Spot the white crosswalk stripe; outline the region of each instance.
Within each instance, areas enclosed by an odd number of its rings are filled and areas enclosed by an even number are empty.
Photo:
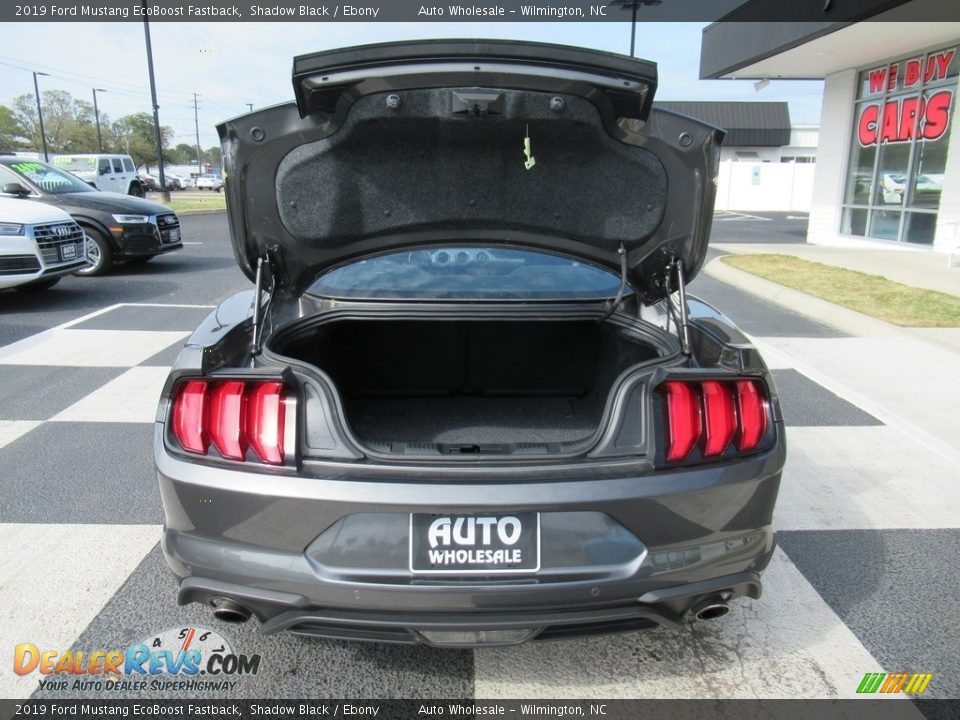
[[[0,672],[0,698],[23,698],[36,688],[36,675],[19,676],[11,671],[13,649],[19,643],[30,642],[42,650],[67,648],[121,586],[140,561],[158,543],[160,532],[159,526],[48,524],[18,524],[2,523],[0,527],[0,622],[0,646],[3,650],[4,663]]]

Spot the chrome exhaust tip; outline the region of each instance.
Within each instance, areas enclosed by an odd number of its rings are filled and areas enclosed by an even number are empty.
[[[227,598],[219,597],[211,599],[211,603],[214,607],[213,614],[217,619],[227,623],[236,624],[244,623],[249,620],[252,614],[250,610]]]
[[[693,608],[692,613],[697,620],[715,620],[723,617],[730,612],[730,608],[725,599],[721,596],[712,596],[700,602]]]

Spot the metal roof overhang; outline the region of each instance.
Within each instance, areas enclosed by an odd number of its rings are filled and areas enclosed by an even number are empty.
[[[881,1],[877,0],[855,0],[847,5],[845,17],[859,20],[828,20],[812,22],[757,22],[738,20],[747,16],[741,10],[748,7],[757,13],[757,6],[770,0],[761,0],[744,6],[704,29],[701,50],[700,77],[706,79],[821,79],[835,72],[864,66],[913,53],[920,49],[960,40],[960,23],[941,20],[924,21],[919,18],[934,17],[943,12],[942,0]]]

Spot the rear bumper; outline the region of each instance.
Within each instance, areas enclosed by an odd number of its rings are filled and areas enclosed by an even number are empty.
[[[407,644],[427,644],[448,647],[468,647],[476,645],[515,644],[531,640],[552,640],[607,633],[634,631],[659,627],[678,629],[684,620],[684,613],[675,611],[676,606],[693,606],[706,598],[721,597],[726,601],[743,596],[758,599],[762,591],[759,572],[747,572],[651,592],[629,603],[610,606],[590,606],[559,610],[542,610],[460,613],[358,611],[314,607],[304,596],[262,591],[251,588],[197,578],[187,578],[181,584],[178,594],[178,604],[183,605],[195,602],[210,606],[219,598],[228,598],[248,609],[259,617],[268,617],[260,629],[265,635],[285,631],[303,636]],[[510,631],[516,639],[457,642],[454,634],[480,632],[491,636],[504,631]],[[455,639],[438,640],[442,636]]]
[[[263,623],[263,631],[391,642],[431,642],[435,632],[524,630],[521,640],[678,625],[697,603],[714,596],[759,598],[761,591],[760,575],[774,551],[772,515],[785,453],[782,441],[767,453],[730,463],[637,475],[627,466],[604,464],[585,466],[578,479],[498,482],[433,482],[412,476],[381,479],[357,477],[358,468],[332,464],[328,478],[242,472],[192,463],[166,453],[158,424],[156,458],[166,519],[161,547],[180,582],[178,602],[210,604],[223,597],[244,606]],[[411,574],[408,567],[409,513],[512,512],[540,511],[543,562],[539,572],[524,576],[447,578]]]

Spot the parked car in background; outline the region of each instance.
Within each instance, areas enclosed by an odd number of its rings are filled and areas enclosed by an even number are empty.
[[[146,262],[156,255],[182,249],[178,216],[164,205],[124,194],[95,190],[72,174],[41,161],[2,156],[0,160],[0,192],[5,196],[37,201],[54,205],[69,213],[83,229],[88,239],[87,253],[90,263],[76,272],[82,275],[98,275],[104,273],[117,261]]]
[[[212,190],[218,192],[222,191],[224,184],[223,178],[219,175],[213,174],[205,174],[198,177],[196,181],[196,190]]]
[[[37,290],[51,288],[63,276],[87,265],[86,246],[83,230],[66,212],[53,206],[3,196],[0,200],[0,289]]]
[[[140,173],[138,177],[145,191],[149,191],[151,192],[159,190],[159,185],[157,179],[152,175]]]
[[[262,631],[450,647],[503,644],[654,627],[686,628],[687,619],[712,620],[729,613],[733,598],[761,596],[761,575],[775,551],[773,513],[786,453],[784,423],[771,373],[749,338],[719,311],[685,293],[707,256],[723,130],[651,105],[658,74],[653,62],[581,48],[510,41],[426,41],[330,50],[294,59],[294,102],[237,117],[217,126],[230,185],[225,191],[235,258],[255,287],[222,303],[189,338],[162,390],[153,445],[165,517],[161,546],[179,582],[178,602],[201,602],[223,621],[260,620]]]
[[[146,189],[137,174],[134,162],[129,155],[117,154],[79,154],[75,155],[59,155],[52,158],[51,163],[56,167],[70,172],[99,190],[107,191],[143,197]]]
[[[182,190],[195,188],[195,180],[187,175],[177,174],[173,173],[169,174],[165,174],[165,180],[168,190]]]

